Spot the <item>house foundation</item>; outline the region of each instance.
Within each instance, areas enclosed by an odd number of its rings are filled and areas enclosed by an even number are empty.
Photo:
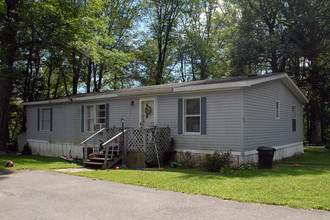
[[[204,150],[195,150],[177,149],[176,159],[179,164],[185,164],[187,160],[191,160],[194,165],[193,167],[200,167],[203,165],[203,161],[206,154],[212,154],[216,151]],[[274,154],[274,161],[276,161],[296,155],[302,154],[304,153],[303,142],[294,143],[285,145],[277,146],[273,146],[276,150]],[[237,169],[240,165],[240,164],[247,161],[255,163],[259,162],[258,161],[258,150],[253,150],[251,151],[240,152],[234,151],[230,151],[233,159],[232,166]],[[227,150],[222,152],[228,152]]]

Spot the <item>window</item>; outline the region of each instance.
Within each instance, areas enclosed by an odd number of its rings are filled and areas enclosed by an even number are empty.
[[[46,131],[50,131],[51,129],[51,109],[49,108],[41,108],[40,111],[40,127],[41,129],[39,130]]]
[[[85,131],[96,131],[101,129],[105,127],[106,115],[106,109],[105,104],[100,104],[102,105],[92,105],[86,106],[85,111]]]
[[[85,124],[86,131],[93,131],[94,129],[93,130],[94,122],[94,106],[86,106]]]
[[[297,115],[296,106],[292,106],[292,132],[295,132],[296,130],[296,121]]]
[[[105,114],[106,116],[105,109],[105,105],[97,105],[96,108],[96,123],[105,124]]]
[[[200,111],[201,113],[200,102],[200,98],[193,98],[191,99],[185,99],[184,102],[184,116],[185,132],[190,133],[190,132],[195,133],[200,133],[200,126],[201,116]]]
[[[275,117],[276,119],[280,119],[280,105],[279,101],[275,101]]]

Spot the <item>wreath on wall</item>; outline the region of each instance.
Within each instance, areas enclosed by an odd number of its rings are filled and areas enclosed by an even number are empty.
[[[149,116],[152,112],[152,109],[147,103],[145,109],[146,118],[148,118],[148,114]]]

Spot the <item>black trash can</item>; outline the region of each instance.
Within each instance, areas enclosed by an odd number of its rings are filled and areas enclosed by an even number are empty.
[[[260,147],[257,149],[258,153],[258,169],[272,169],[272,165],[274,154],[274,153],[276,150],[276,149],[269,147]]]

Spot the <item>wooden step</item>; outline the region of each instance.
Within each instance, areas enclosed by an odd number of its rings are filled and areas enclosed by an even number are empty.
[[[89,160],[90,160],[93,161],[91,160],[100,161],[104,161],[105,159],[106,158],[96,157],[92,157],[94,158],[89,158]],[[109,161],[112,159],[108,158],[106,159]]]
[[[95,162],[91,161],[87,161],[83,164],[87,165],[85,164],[92,165],[98,165],[102,166],[104,164],[101,162]]]
[[[94,155],[94,157],[105,157],[105,154],[97,153],[96,153],[92,155]],[[114,156],[118,155],[117,154],[117,152],[114,152]],[[111,154],[111,152],[109,152],[109,157]],[[119,155],[121,152],[120,150]]]

